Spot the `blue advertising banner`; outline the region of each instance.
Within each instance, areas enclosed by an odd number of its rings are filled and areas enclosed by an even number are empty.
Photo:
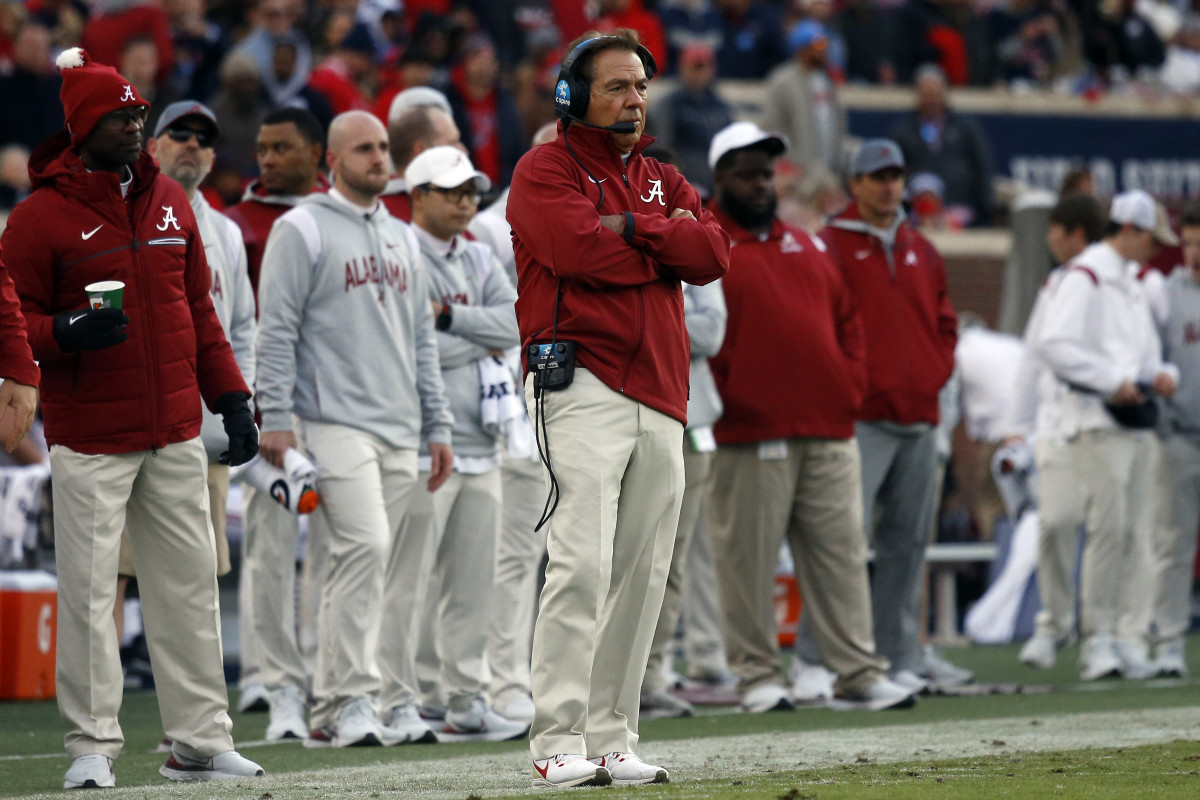
[[[1098,192],[1103,195],[1139,187],[1160,198],[1187,199],[1200,198],[1200,124],[1196,120],[1134,117],[997,113],[972,113],[990,137],[996,171],[1032,187],[1057,191],[1065,173],[1085,166],[1091,171]],[[849,132],[862,137],[886,136],[905,111],[849,110]]]

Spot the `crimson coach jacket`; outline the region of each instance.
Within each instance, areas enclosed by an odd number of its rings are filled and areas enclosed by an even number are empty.
[[[209,297],[210,273],[191,206],[179,184],[163,176],[146,150],[133,168],[134,180],[126,200],[121,197],[118,176],[107,172],[88,172],[64,132],[40,145],[29,161],[34,192],[13,211],[2,239],[3,252],[22,303],[31,346],[42,368],[41,396],[47,441],[86,454],[112,454],[147,450],[198,437],[201,424],[201,395],[210,409],[225,392],[248,392]],[[127,341],[106,349],[64,354],[53,335],[53,316],[60,312],[87,309],[86,284],[104,280],[124,281],[123,309],[130,318]]]
[[[28,341],[25,322],[20,310],[20,302],[8,271],[0,256],[0,377],[13,380],[21,384],[37,387],[40,379],[40,371],[34,360]]]
[[[868,388],[858,419],[865,421],[889,421],[902,424],[938,423],[938,393],[953,371],[958,319],[949,303],[944,262],[931,243],[910,225],[900,220],[891,230],[890,242],[873,232],[859,214],[856,203],[831,220],[821,234],[850,289],[861,316],[865,333]]]
[[[699,195],[674,168],[640,155],[654,139],[643,135],[624,164],[607,131],[572,125],[568,133],[571,147],[591,176],[568,153],[560,123],[559,139],[528,151],[516,165],[506,214],[512,228],[518,277],[517,317],[523,344],[550,341],[554,326],[556,294],[562,285],[557,316],[557,339],[578,341],[577,361],[610,388],[685,423],[690,359],[680,280],[702,286],[723,276],[729,264],[729,238],[711,213],[702,207]],[[627,212],[625,238],[600,225],[600,216]],[[691,211],[697,219],[667,219],[675,207]]]

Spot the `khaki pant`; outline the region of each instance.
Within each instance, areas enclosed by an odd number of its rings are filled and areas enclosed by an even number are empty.
[[[226,514],[230,475],[228,466],[209,463],[207,473],[210,517],[217,554],[217,576],[223,576],[231,572],[231,564],[229,546],[226,528]],[[137,577],[136,569],[127,532],[122,532],[118,574],[129,577]]]
[[[372,434],[347,426],[301,420],[298,432],[301,444],[311,453],[320,469],[318,485],[322,503],[311,516],[311,536],[324,539],[328,550],[329,569],[318,619],[318,650],[313,691],[315,701],[311,723],[316,728],[332,724],[341,705],[360,697],[373,697],[380,691],[381,679],[377,664],[387,567],[417,480],[417,451],[393,448]]]
[[[858,445],[854,439],[788,439],[786,459],[760,460],[758,444],[722,446],[715,455],[713,488],[713,540],[729,664],[743,694],[761,685],[786,685],[779,652],[774,610],[774,582],[780,546],[785,536],[793,555],[805,612],[822,663],[837,674],[837,690],[858,695],[865,692],[887,672],[888,662],[875,654],[866,546],[862,525],[861,476]]]
[[[1036,578],[1042,607],[1035,617],[1036,632],[1060,641],[1074,634],[1076,625],[1075,600],[1076,594],[1072,580],[1078,552],[1080,536],[1086,513],[1086,494],[1074,470],[1066,443],[1039,439],[1035,451],[1038,486],[1039,547]]]
[[[198,438],[156,450],[113,455],[84,455],[57,444],[51,448],[56,556],[58,575],[57,694],[60,711],[72,728],[66,737],[66,750],[72,758],[96,752],[115,759],[125,742],[117,718],[122,698],[123,682],[113,615],[122,528],[128,528],[133,561],[138,573],[147,640],[152,660],[164,733],[176,742],[185,755],[207,757],[233,748],[223,665],[216,573],[216,551],[209,513],[206,452]]]
[[[252,625],[255,642],[253,652],[257,656],[258,682],[270,689],[291,685],[307,692],[308,678],[297,641],[295,603],[296,556],[299,519],[265,492],[244,485],[244,526],[245,530],[243,580],[248,582],[250,618],[242,623]]]
[[[1157,504],[1158,514],[1155,527],[1154,552],[1156,587],[1154,615],[1159,643],[1182,639],[1190,626],[1190,603],[1197,544],[1197,528],[1200,523],[1200,439],[1192,436],[1175,435],[1166,439],[1163,445],[1163,457],[1157,483]]]
[[[548,531],[548,564],[534,629],[531,682],[535,711],[530,737],[534,760],[561,754],[582,754],[594,758],[612,751],[637,751],[640,690],[667,579],[683,491],[682,423],[612,390],[586,370],[577,370],[572,386],[543,398],[551,465],[562,495]],[[531,379],[526,380],[527,407],[535,409]]]
[[[539,565],[546,549],[546,529],[533,531],[542,510],[546,495],[542,463],[527,459],[506,459],[501,469],[503,506],[494,584],[491,597],[487,651],[487,661],[491,674],[489,693],[493,703],[499,706],[528,695],[530,691],[530,662]]]
[[[1084,547],[1081,580],[1081,632],[1086,637],[1107,635],[1133,642],[1146,642],[1154,592],[1150,590],[1152,550],[1147,508],[1151,501],[1151,482],[1157,471],[1153,464],[1152,433],[1117,430],[1101,430],[1082,433],[1066,445],[1069,458],[1086,494],[1086,520],[1088,536]]]
[[[683,589],[687,576],[687,569],[690,564],[689,555],[702,510],[706,504],[711,474],[713,453],[696,453],[685,440],[684,453],[684,466],[685,486],[669,575],[643,684],[643,694],[667,689],[663,677],[663,664],[668,660],[671,643],[678,623],[683,602]]]

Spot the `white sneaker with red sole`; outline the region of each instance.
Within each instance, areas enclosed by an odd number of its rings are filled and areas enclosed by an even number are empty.
[[[602,757],[590,759],[591,763],[608,770],[611,775],[613,785],[631,785],[669,782],[669,775],[667,770],[662,767],[646,763],[633,753],[611,752]]]
[[[159,772],[162,776],[174,781],[191,782],[261,777],[265,774],[261,766],[243,757],[233,749],[204,759],[194,759],[181,755],[174,747],[170,756]]]
[[[576,754],[562,754],[544,759],[534,759],[533,765],[536,776],[532,782],[534,788],[566,788],[580,786],[606,786],[613,783],[613,779],[609,771],[583,756]]]

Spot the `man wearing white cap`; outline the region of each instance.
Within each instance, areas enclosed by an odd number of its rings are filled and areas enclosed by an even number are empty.
[[[713,429],[719,448],[713,461],[713,541],[730,667],[738,679],[743,711],[787,710],[793,706],[784,683],[775,628],[773,587],[780,544],[786,540],[794,558],[805,607],[822,661],[837,674],[835,706],[873,710],[914,704],[914,692],[886,678],[887,660],[876,655],[862,518],[862,480],[854,420],[867,385],[862,325],[849,290],[823,241],[775,219],[776,197],[772,182],[774,159],[786,152],[786,141],[746,121],[723,128],[713,139],[709,156],[715,182],[714,212],[734,243],[723,287],[729,316],[725,343],[710,364],[725,410]]]
[[[315,700],[308,746],[380,745],[408,741],[410,733],[381,725],[375,699],[382,685],[377,660],[385,586],[395,579],[388,566],[411,496],[418,488],[418,448],[424,440],[433,461],[425,487],[434,492],[450,475],[452,421],[441,380],[426,271],[419,266],[420,249],[412,230],[392,217],[378,200],[388,179],[387,135],[382,123],[366,112],[350,111],[335,118],[329,129],[327,157],[334,183],[329,193],[309,195],[275,223],[264,253],[259,295],[260,310],[258,399],[263,421],[263,456],[279,467],[288,448],[304,447],[319,466],[322,503],[311,519],[312,537],[324,540],[330,560],[318,623],[319,643],[313,690]]]
[[[1154,199],[1142,190],[1132,190],[1113,197],[1108,236],[1075,257],[1047,307],[1045,319],[1032,345],[1064,389],[1063,422],[1067,456],[1084,490],[1088,536],[1084,551],[1081,579],[1082,678],[1090,680],[1114,674],[1137,678],[1148,675],[1146,655],[1151,587],[1135,585],[1145,579],[1151,544],[1146,531],[1136,523],[1150,492],[1151,471],[1139,463],[1146,454],[1154,420],[1152,392],[1168,398],[1174,394],[1179,372],[1161,359],[1161,345],[1146,298],[1136,279],[1138,266],[1151,258],[1157,243],[1170,244],[1175,236],[1159,226]],[[1130,591],[1145,594],[1146,603],[1122,609],[1122,594]]]
[[[404,175],[413,200],[413,228],[420,246],[421,261],[428,275],[429,301],[436,314],[437,341],[442,378],[454,420],[452,442],[455,452],[453,470],[445,486],[435,494],[416,497],[400,531],[403,545],[392,554],[397,579],[389,587],[389,631],[381,646],[381,667],[386,675],[382,703],[397,718],[393,728],[416,720],[411,666],[412,644],[420,636],[426,649],[436,644],[441,663],[440,688],[446,711],[441,734],[498,740],[525,736],[527,724],[508,721],[489,709],[484,697],[487,681],[485,654],[490,600],[501,511],[501,483],[498,441],[506,396],[510,419],[522,410],[509,372],[502,362],[503,351],[519,343],[514,307],[516,292],[490,248],[462,237],[477,209],[480,195],[492,186],[460,149],[448,146],[426,149],[410,163]],[[423,476],[429,465],[421,462]]]

